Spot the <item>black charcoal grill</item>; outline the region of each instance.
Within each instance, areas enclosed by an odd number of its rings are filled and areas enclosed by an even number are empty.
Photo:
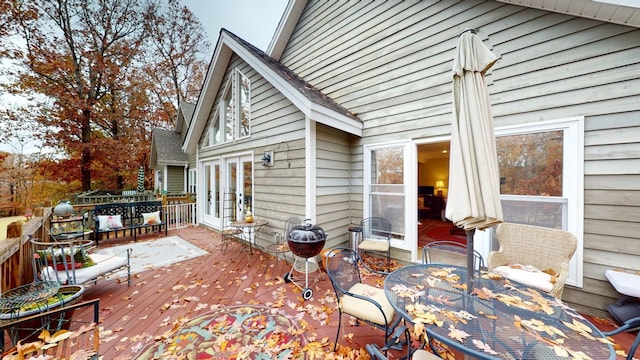
[[[297,258],[293,263],[291,271],[284,276],[285,282],[292,282],[302,290],[303,299],[308,301],[312,296],[312,289],[308,287],[309,277],[309,266],[310,260],[316,257],[322,250],[326,241],[327,235],[321,227],[308,223],[295,226],[292,228],[287,239],[288,245],[291,252],[300,259],[304,259],[305,286],[303,287],[296,283],[292,275],[296,267]],[[312,265],[317,265],[317,262]]]

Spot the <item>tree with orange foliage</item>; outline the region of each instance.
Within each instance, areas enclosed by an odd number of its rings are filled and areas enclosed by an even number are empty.
[[[37,119],[43,128],[53,129],[44,140],[47,146],[63,150],[68,158],[65,162],[78,165],[78,171],[65,166],[61,170],[70,173],[79,173],[82,191],[90,190],[94,186],[123,189],[126,183],[135,184],[138,167],[148,159],[152,127],[169,127],[176,116],[177,99],[187,95],[190,86],[201,87],[201,79],[196,80],[199,85],[193,85],[189,77],[202,71],[202,64],[185,60],[197,57],[200,48],[190,43],[190,39],[202,39],[202,27],[188,10],[172,0],[168,9],[162,9],[160,0],[33,0],[24,2],[10,1],[11,7],[10,21],[14,21],[2,35],[12,34],[9,30],[16,27],[16,34],[25,42],[12,49],[6,49],[4,41],[0,45],[0,54],[9,55],[24,66],[13,68],[11,74],[15,80],[8,88],[14,93],[27,97],[36,94],[43,96],[31,109],[38,112]],[[163,43],[158,40],[158,29],[167,32],[170,27],[176,32],[171,40],[181,45],[168,52],[158,51]],[[173,94],[165,88],[167,83],[163,78],[150,78],[148,69],[154,69],[156,76],[167,71],[172,74]],[[0,26],[6,18],[0,17]]]

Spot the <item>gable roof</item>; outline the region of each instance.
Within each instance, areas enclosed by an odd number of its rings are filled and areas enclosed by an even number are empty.
[[[149,163],[149,168],[155,168],[155,164],[181,166],[187,165],[188,161],[188,156],[181,150],[182,138],[179,132],[157,128],[152,130],[152,138],[151,151]]]
[[[175,131],[182,134],[182,128],[185,124],[188,127],[193,115],[195,108],[195,104],[186,102],[181,100],[178,110],[178,115],[176,124]]]
[[[220,88],[231,57],[235,54],[248,64],[281,93],[309,118],[315,121],[358,136],[362,136],[363,123],[353,114],[327,96],[286,67],[257,48],[225,29],[221,29],[220,34],[205,81],[197,102],[192,120],[182,148],[187,154],[195,151],[200,135],[203,131],[208,119],[210,110],[214,103],[216,95]]]

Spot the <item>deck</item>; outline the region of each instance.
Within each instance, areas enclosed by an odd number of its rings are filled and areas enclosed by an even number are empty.
[[[327,275],[320,272],[311,273],[313,297],[304,302],[300,289],[293,284],[283,282],[282,277],[291,267],[281,262],[278,271],[273,256],[255,250],[250,258],[245,248],[236,243],[230,245],[224,256],[220,250],[220,237],[216,232],[200,227],[190,227],[185,229],[169,231],[169,235],[177,235],[209,252],[210,254],[160,268],[156,268],[134,275],[130,288],[125,282],[111,281],[102,281],[88,287],[84,300],[100,298],[100,353],[103,359],[135,359],[146,347],[162,338],[183,321],[201,315],[220,305],[260,304],[283,309],[290,315],[302,315],[307,325],[305,335],[308,342],[317,341],[325,344],[322,351],[331,352],[337,328],[337,313],[334,294]],[[339,343],[345,346],[342,353],[351,351],[352,358],[356,358],[358,351],[370,342],[380,344],[384,341],[381,331],[366,325],[355,326],[346,315],[343,320],[343,328]],[[623,347],[628,348],[636,334],[624,334],[616,337],[616,341]],[[121,245],[132,239],[108,239],[99,246]],[[369,283],[382,286],[383,278],[370,274],[365,280]],[[597,326],[609,330],[610,325],[598,321]],[[402,354],[391,351],[389,358],[398,358]],[[74,316],[91,316],[81,312]],[[144,240],[153,239],[147,235]]]

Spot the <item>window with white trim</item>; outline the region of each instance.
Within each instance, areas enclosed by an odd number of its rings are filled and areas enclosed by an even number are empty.
[[[221,100],[217,107],[211,120],[211,124],[206,135],[204,146],[211,146],[249,137],[251,128],[251,84],[249,78],[236,69],[225,86]]]
[[[505,222],[513,222],[562,229],[572,232],[578,238],[578,247],[571,261],[567,284],[582,286],[583,203],[584,175],[583,163],[584,153],[584,119],[580,117],[496,129],[496,142],[500,175],[501,200]]]
[[[197,174],[196,169],[189,169],[188,176],[188,192],[192,194],[196,194],[197,190],[197,180],[196,178]]]

